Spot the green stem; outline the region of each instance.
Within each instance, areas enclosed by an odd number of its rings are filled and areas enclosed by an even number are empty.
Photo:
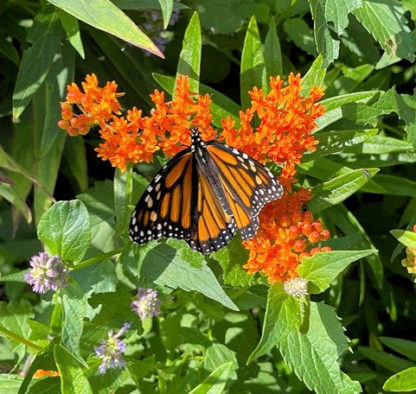
[[[0,332],[1,332],[7,336],[19,342],[24,344],[29,347],[37,351],[39,351],[43,350],[43,348],[24,338],[1,326],[0,327]]]
[[[384,128],[392,132],[398,136],[402,138],[404,134],[405,133],[401,130],[395,127],[389,125],[382,122],[380,124],[382,129],[383,128]]]
[[[71,271],[73,271],[81,269],[89,266],[93,264],[109,258],[122,253],[124,249],[125,248],[118,248],[106,253],[104,253],[86,260],[80,263],[73,267]]]

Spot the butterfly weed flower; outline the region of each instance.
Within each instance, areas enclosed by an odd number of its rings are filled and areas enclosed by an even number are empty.
[[[32,288],[34,292],[41,293],[45,293],[50,290],[55,291],[68,285],[69,272],[65,265],[59,256],[51,256],[45,252],[40,252],[39,254],[32,257],[30,261],[30,265],[31,267],[28,273],[26,273],[24,277],[26,281]]]
[[[300,297],[305,297],[308,293],[308,282],[305,278],[295,277],[297,278],[292,278],[284,282],[283,287],[285,292],[289,295],[293,297],[299,298]]]
[[[161,303],[156,290],[149,288],[138,288],[136,299],[132,302],[131,307],[135,313],[139,316],[142,321],[149,317],[153,317],[157,316],[161,313],[160,308]]]
[[[108,369],[119,369],[124,368],[125,362],[122,356],[126,349],[126,345],[120,338],[130,326],[129,322],[124,324],[121,329],[115,335],[113,330],[108,331],[108,339],[101,339],[101,345],[95,348],[95,353],[98,357],[102,359],[102,363],[99,367],[100,374],[105,374]]]

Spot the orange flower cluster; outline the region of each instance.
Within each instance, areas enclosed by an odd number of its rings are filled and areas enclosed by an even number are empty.
[[[290,73],[288,80],[288,85],[283,88],[283,82],[279,77],[270,79],[270,91],[265,96],[262,90],[255,87],[249,93],[251,100],[251,106],[244,111],[240,111],[240,127],[236,128],[235,122],[229,117],[222,121],[223,129],[222,137],[229,145],[241,150],[263,163],[268,159],[283,166],[280,180],[284,186],[288,186],[295,181],[294,176],[296,172],[295,165],[300,163],[300,159],[305,151],[314,151],[318,142],[311,134],[316,127],[316,119],[324,113],[324,108],[315,102],[323,96],[322,88],[313,87],[307,97],[301,96],[301,76]],[[253,123],[258,123],[257,127],[253,127]]]
[[[330,235],[328,230],[324,230],[319,220],[314,221],[311,213],[303,211],[304,203],[310,199],[310,190],[301,189],[294,193],[292,187],[295,182],[296,167],[305,151],[314,151],[317,143],[311,132],[317,127],[316,119],[324,113],[324,108],[315,102],[323,95],[321,88],[313,87],[308,96],[301,96],[301,79],[299,75],[290,74],[287,85],[279,78],[270,78],[270,91],[266,94],[256,87],[249,93],[252,100],[251,106],[246,111],[240,111],[240,125],[237,129],[235,122],[229,118],[222,120],[223,130],[220,136],[231,146],[241,150],[261,162],[272,161],[283,167],[279,178],[286,191],[282,198],[267,205],[260,215],[260,225],[256,238],[244,242],[245,247],[251,252],[245,268],[251,273],[262,271],[268,276],[270,282],[283,281],[297,276],[297,267],[302,257],[311,255],[319,251],[329,251],[328,247],[320,248],[312,246],[317,242],[327,240]],[[212,126],[211,100],[209,95],[197,95],[189,90],[189,77],[181,76],[177,79],[174,99],[166,102],[164,93],[156,90],[150,96],[154,106],[149,116],[144,116],[136,107],[128,112],[126,118],[120,115],[121,106],[118,100],[117,86],[113,81],[100,88],[96,76],[90,74],[82,85],[83,92],[74,84],[68,86],[67,102],[61,103],[62,119],[58,125],[72,135],[85,134],[96,124],[104,141],[97,147],[98,156],[125,171],[128,162],[151,161],[156,150],[162,149],[166,156],[172,156],[191,144],[190,129],[197,126],[204,140],[215,139],[216,131]],[[78,114],[73,114],[74,105],[78,110]]]
[[[331,251],[330,247],[312,247],[316,242],[329,240],[330,232],[323,228],[321,221],[314,219],[312,213],[303,209],[305,204],[310,198],[310,189],[300,189],[299,191],[289,194],[285,194],[281,199],[266,205],[260,214],[260,226],[255,238],[244,242],[244,246],[250,251],[249,261],[243,266],[250,274],[262,270],[267,276],[270,283],[286,281],[297,276],[297,268],[302,258],[310,256],[318,252]]]
[[[202,96],[193,94],[189,88],[189,78],[185,76],[178,77],[175,99],[169,102],[165,102],[165,94],[156,90],[150,96],[155,106],[149,117],[142,117],[142,112],[135,107],[127,112],[126,117],[120,115],[121,105],[118,100],[122,93],[117,93],[117,83],[109,82],[103,87],[99,87],[97,77],[93,74],[87,76],[82,85],[82,90],[74,83],[67,86],[67,101],[61,103],[61,114],[62,118],[57,125],[71,136],[87,134],[93,126],[98,125],[100,135],[104,141],[96,149],[99,157],[110,162],[113,166],[125,171],[127,163],[149,162],[153,160],[153,153],[161,148],[167,156],[173,156],[191,143],[190,134],[190,129],[197,126],[205,139],[213,139],[217,132],[211,127],[212,115],[209,109],[211,102],[209,95]],[[74,114],[74,105],[78,111]]]
[[[406,268],[409,274],[416,274],[416,249],[408,247],[406,249],[406,258],[401,261],[402,266]],[[416,223],[413,227],[413,232],[415,232],[416,234]]]

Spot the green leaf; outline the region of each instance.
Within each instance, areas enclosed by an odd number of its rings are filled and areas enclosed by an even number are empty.
[[[366,358],[372,361],[376,364],[384,368],[389,371],[396,373],[404,369],[412,367],[414,364],[402,358],[395,356],[384,351],[368,347],[360,346],[358,348],[360,353]]]
[[[270,287],[268,295],[265,316],[262,331],[262,335],[259,343],[248,359],[247,363],[250,363],[264,354],[271,350],[274,346],[278,346],[279,344],[290,332],[299,328],[301,321],[300,309],[298,300],[294,297],[290,296],[285,292],[281,283],[277,283]]]
[[[362,0],[351,0],[347,1],[341,0],[323,0],[324,5],[325,9],[325,17],[328,22],[333,22],[336,31],[338,35],[343,34],[344,29],[349,25],[348,14],[354,10],[362,6]]]
[[[0,52],[17,66],[21,65],[20,64],[20,60],[19,55],[16,49],[13,45],[11,41],[2,33],[0,33]]]
[[[13,116],[16,120],[21,114],[32,99],[34,95],[45,80],[51,67],[54,57],[58,51],[60,31],[56,13],[48,7],[36,16],[30,35],[33,45],[24,51],[21,63],[19,70],[13,95]]]
[[[164,23],[163,22],[164,28],[165,29],[166,29],[169,23],[173,9],[173,5],[174,1],[172,0],[158,0],[162,10],[163,19]]]
[[[225,392],[225,388],[227,384],[231,374],[233,370],[233,362],[228,362],[223,364],[217,368],[200,384],[190,391],[190,394],[219,394]]]
[[[82,368],[78,361],[71,354],[66,348],[58,344],[54,348],[54,355],[56,364],[60,373],[61,387],[62,394],[92,394],[93,392],[88,380],[85,376]]]
[[[64,152],[63,153],[65,162],[68,166],[70,172],[72,176],[75,180],[78,186],[80,191],[85,191],[88,187],[88,176],[87,169],[86,150],[84,140],[80,135],[75,137],[67,138],[65,142]]]
[[[26,202],[18,193],[18,192],[14,186],[0,181],[0,196],[4,197],[8,201],[18,209],[28,223],[31,223],[32,219],[32,214],[30,209]]]
[[[65,31],[68,40],[72,46],[78,53],[83,60],[85,58],[85,54],[84,49],[81,38],[78,21],[76,18],[60,9],[58,14],[62,25]]]
[[[396,392],[407,392],[416,390],[416,367],[412,367],[399,372],[387,379],[383,386],[383,390],[387,391]]]
[[[79,348],[84,325],[84,319],[87,309],[87,300],[78,283],[72,282],[65,288],[64,288],[62,297],[63,313],[62,333],[61,335],[63,344],[80,360],[82,360]]]
[[[132,190],[133,185],[132,176],[132,169],[130,166],[125,172],[121,172],[121,170],[117,168],[114,175],[114,202],[116,217],[116,221],[117,225],[116,230],[116,234],[120,234],[127,233],[127,229],[129,221],[129,211],[127,206],[131,204]]]
[[[346,174],[339,176],[321,184],[319,184],[312,189],[314,197],[309,201],[308,206],[311,211],[315,213],[319,212],[332,206],[338,204],[346,199],[358,190],[374,176],[379,170],[374,168],[362,169],[354,170]]]
[[[230,379],[235,380],[237,379],[237,375],[235,371],[238,367],[238,363],[236,353],[225,346],[224,344],[214,343],[208,347],[207,347],[204,358],[204,369],[211,372],[223,364],[227,362],[233,362],[233,367],[234,373],[230,374]]]
[[[396,152],[406,152],[414,150],[412,145],[405,141],[395,138],[388,137],[380,135],[376,135],[368,141],[362,141],[364,142],[361,146],[353,147],[347,151],[350,153],[365,154],[382,154]]]
[[[182,45],[182,47],[177,68],[176,79],[180,75],[189,75],[189,86],[191,91],[195,93],[199,93],[199,82],[200,72],[201,54],[202,42],[200,22],[199,17],[197,12],[194,12],[186,30]],[[174,97],[176,93],[176,87],[177,81],[175,81],[175,88],[172,96]]]
[[[212,112],[213,118],[213,125],[219,128],[222,127],[221,119],[224,119],[229,116],[238,124],[239,122],[238,111],[239,113],[240,107],[236,103],[218,91],[211,88],[204,84],[200,84],[200,94],[204,95],[209,94],[212,98],[212,103],[210,107]],[[174,77],[166,76],[161,74],[153,73],[153,77],[160,86],[172,95],[174,87],[175,81]]]
[[[362,0],[363,4],[361,8],[357,9],[353,12],[356,17],[387,53],[391,57],[396,56],[407,59],[413,62],[415,58],[414,52],[416,51],[416,43],[412,40],[409,27],[407,25],[407,21],[404,15],[405,12],[400,3],[396,3],[389,0],[380,0],[376,2],[367,0]]]
[[[164,57],[162,53],[149,38],[136,26],[132,20],[109,0],[95,0],[94,3],[84,0],[73,0],[69,2],[65,0],[47,0],[57,7],[62,9],[71,15],[84,22],[98,29],[114,35],[127,42],[150,52],[164,59]]]
[[[364,143],[368,141],[372,141],[378,130],[376,129],[361,129],[357,130],[346,130],[322,132],[314,134],[314,136],[319,142],[317,151],[305,155],[302,160],[304,163],[317,157],[324,156],[345,151],[350,152],[354,147],[356,145]]]
[[[293,18],[285,20],[283,26],[286,33],[289,39],[295,43],[295,45],[314,57],[317,55],[312,30],[303,19],[297,18]]]
[[[134,274],[147,278],[152,283],[162,286],[167,286],[174,289],[180,288],[186,291],[197,291],[233,310],[238,310],[237,307],[227,295],[221,287],[213,273],[207,265],[205,261],[197,261],[198,267],[192,266],[192,259],[183,260],[184,254],[165,244],[151,244],[145,248],[147,249],[139,248],[139,255],[134,258],[129,260],[130,268]],[[191,258],[200,258],[200,253],[193,253]],[[190,249],[187,245],[183,244],[182,248]]]
[[[299,276],[313,283],[309,290],[313,293],[319,293],[325,291],[333,281],[347,266],[353,262],[372,254],[377,253],[377,250],[371,250],[347,251],[335,251],[318,253],[308,258],[304,258],[298,268],[298,272]]]
[[[306,333],[302,333],[297,330],[291,330],[286,337],[283,337],[279,345],[279,349],[285,361],[296,374],[306,385],[310,390],[314,390],[317,394],[330,393],[357,393],[362,391],[359,383],[351,380],[348,375],[344,374],[340,369],[338,361],[339,357],[348,349],[348,341],[344,334],[341,324],[333,309],[329,306],[322,303],[317,303],[311,302],[310,307],[309,329]]]
[[[391,175],[377,174],[374,178],[370,180],[367,184],[362,187],[362,191],[373,193],[382,194],[397,195],[401,196],[416,197],[416,182],[407,178]]]
[[[413,361],[416,361],[416,342],[400,338],[386,337],[378,337],[382,343],[390,348],[396,352],[408,358]]]
[[[2,373],[0,376],[0,392],[3,394],[15,394],[18,392],[19,388],[22,383],[23,379],[23,377],[17,375]]]
[[[266,66],[262,44],[260,40],[260,36],[255,16],[252,16],[247,29],[242,52],[240,76],[240,96],[243,109],[247,108],[250,104],[250,99],[248,92],[253,89],[254,86],[262,88],[267,92],[267,75]]]
[[[89,246],[90,238],[89,217],[88,212],[84,204],[78,200],[72,200],[70,201],[60,201],[54,204],[42,217],[38,226],[38,233],[39,239],[43,241],[49,253],[53,255],[58,255],[62,260],[80,262]]]
[[[400,242],[407,247],[416,249],[416,233],[412,231],[408,231],[397,229],[393,230],[389,232]]]
[[[18,337],[8,336],[11,341],[16,346],[23,342],[19,340],[19,338],[28,339],[31,330],[27,320],[33,317],[33,314],[31,306],[29,302],[23,299],[19,301],[13,301],[9,303],[4,302],[0,302],[0,328],[4,328]],[[0,329],[0,335],[4,335],[6,333]]]
[[[247,287],[251,285],[256,281],[255,276],[247,273],[243,266],[247,261],[249,256],[248,250],[242,245],[240,237],[234,237],[228,246],[212,254],[212,256],[221,266],[224,272],[224,283],[233,286]]]
[[[281,48],[279,38],[277,34],[276,25],[274,18],[271,18],[269,24],[269,29],[265,39],[264,50],[264,55],[267,72],[267,76],[273,76],[282,75],[283,73],[282,59]]]
[[[338,58],[339,52],[339,41],[333,39],[331,35],[330,30],[325,17],[324,0],[310,0],[310,6],[314,23],[314,34],[316,46],[319,54],[321,54],[323,58],[323,66],[326,68],[330,64],[336,59]]]

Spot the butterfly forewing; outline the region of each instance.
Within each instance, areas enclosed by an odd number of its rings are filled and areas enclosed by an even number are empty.
[[[280,198],[283,191],[281,185],[273,175],[268,168],[259,163],[244,153],[214,141],[210,141],[207,145],[207,150],[217,167],[220,180],[223,186],[228,203],[232,211],[234,219],[241,234],[243,239],[251,239],[255,234],[258,227],[258,215],[263,206],[269,202]]]

